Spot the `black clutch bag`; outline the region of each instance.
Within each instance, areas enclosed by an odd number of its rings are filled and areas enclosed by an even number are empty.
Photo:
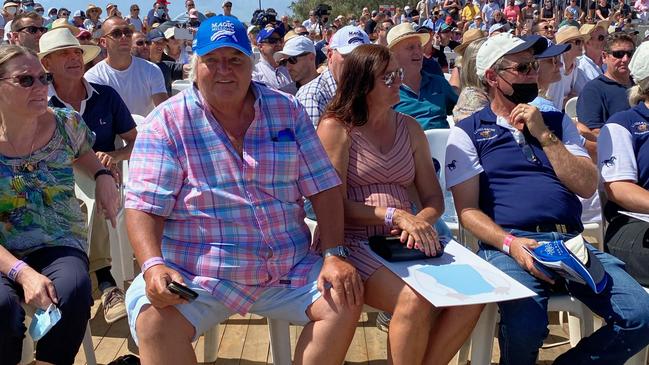
[[[417,249],[410,249],[400,242],[400,238],[397,236],[391,236],[387,237],[383,236],[373,236],[369,238],[370,248],[377,254],[388,262],[396,262],[418,260],[443,256],[443,244],[442,246],[442,250],[438,251],[435,256],[428,256],[423,252]]]

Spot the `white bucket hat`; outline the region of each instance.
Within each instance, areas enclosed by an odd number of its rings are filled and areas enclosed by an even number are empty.
[[[84,64],[90,62],[98,56],[100,52],[100,47],[92,45],[81,45],[68,28],[57,28],[43,34],[39,41],[40,52],[38,54],[39,59],[42,59],[49,54],[60,50],[74,48],[81,49],[83,53],[83,60]]]

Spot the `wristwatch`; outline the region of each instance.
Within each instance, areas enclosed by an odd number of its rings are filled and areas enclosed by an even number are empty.
[[[540,143],[542,147],[544,147],[552,145],[557,143],[560,142],[556,135],[554,133],[550,132],[546,134],[545,134],[541,140]]]
[[[330,248],[324,250],[322,255],[324,259],[330,256],[335,256],[343,258],[345,258],[349,257],[349,251],[347,247],[342,245],[338,245],[338,246]]]

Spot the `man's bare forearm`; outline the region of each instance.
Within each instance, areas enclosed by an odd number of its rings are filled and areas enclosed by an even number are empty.
[[[583,198],[590,198],[595,192],[597,188],[598,174],[595,166],[590,158],[576,156],[569,152],[562,143],[555,143],[543,148],[556,174],[561,181],[569,190]]]
[[[164,225],[164,218],[159,216],[132,209],[126,209],[126,222],[129,239],[133,248],[136,258],[141,265],[147,259],[156,256],[162,256],[161,249],[161,242]]]
[[[320,236],[320,244],[322,250],[344,244],[344,211],[342,193],[341,188],[338,186],[309,197],[314,209],[318,223]]]
[[[617,181],[615,182],[607,183],[606,187],[608,199],[616,203],[626,210],[639,213],[649,213],[649,192],[642,187],[631,181]]]
[[[468,208],[460,212],[458,216],[463,227],[471,232],[478,239],[498,249],[502,249],[502,243],[508,234],[489,217],[477,208]]]

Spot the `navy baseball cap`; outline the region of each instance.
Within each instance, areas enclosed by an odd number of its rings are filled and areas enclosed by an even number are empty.
[[[151,42],[155,42],[160,40],[165,39],[164,33],[157,29],[152,29],[147,35],[147,40]]]
[[[571,43],[560,44],[556,44],[549,39],[535,35],[532,36],[525,37],[526,39],[529,37],[538,37],[545,40],[547,43],[547,48],[543,51],[534,55],[535,59],[545,59],[555,57],[560,55],[571,49]]]
[[[266,27],[259,32],[256,38],[257,43],[261,43],[268,38],[273,34],[277,32],[281,37],[281,33],[277,28],[273,27]]]
[[[193,42],[193,52],[199,56],[203,56],[214,50],[224,47],[229,47],[237,49],[248,56],[252,56],[252,48],[248,38],[246,28],[237,18],[223,15],[219,15],[210,18],[200,24]]]

